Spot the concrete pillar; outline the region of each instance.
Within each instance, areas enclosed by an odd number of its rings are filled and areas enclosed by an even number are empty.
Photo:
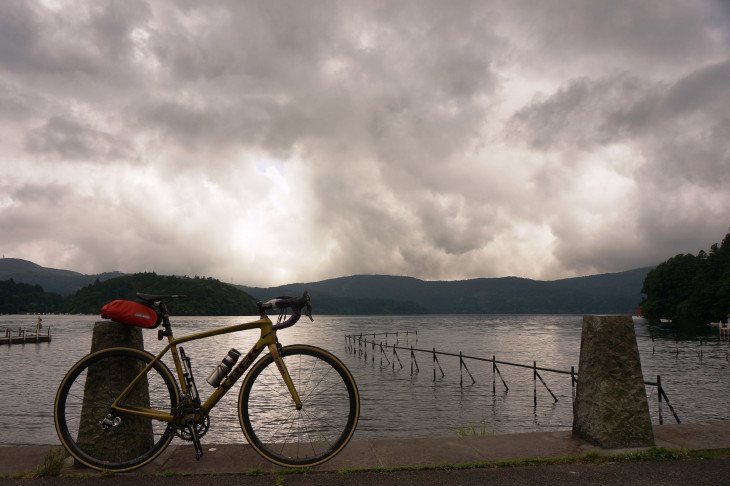
[[[632,318],[628,316],[600,316],[584,315],[583,322],[578,377],[574,407],[573,435],[604,448],[641,447],[655,445],[640,360]]]
[[[135,457],[151,448],[153,442],[153,437],[151,420],[138,417],[122,417],[122,424],[117,428],[103,430],[98,423],[107,415],[111,393],[120,393],[144,367],[138,362],[130,362],[124,359],[108,359],[89,367],[86,379],[81,416],[81,425],[77,440],[84,450],[97,452],[101,455],[105,455],[104,448],[107,443],[114,443],[115,448],[122,448],[128,451],[128,457]],[[95,323],[93,331],[91,353],[111,347],[126,347],[144,349],[142,329],[110,321],[100,321]],[[146,379],[142,381],[130,395],[128,402],[136,405],[149,406],[149,392]]]

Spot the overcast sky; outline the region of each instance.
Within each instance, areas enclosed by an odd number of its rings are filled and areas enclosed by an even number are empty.
[[[656,264],[678,253],[696,253],[723,239],[730,226],[730,4],[726,0],[278,1],[121,0],[117,1],[5,0],[0,2],[0,250],[7,257],[27,259],[44,266],[94,273],[112,270],[212,277],[228,282],[262,286],[311,281],[355,274],[393,274],[436,280],[515,276],[544,280],[619,271]]]

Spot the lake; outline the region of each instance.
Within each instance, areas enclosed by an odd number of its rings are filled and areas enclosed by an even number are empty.
[[[433,354],[414,352],[414,362],[408,350],[398,349],[396,359],[391,348],[380,354],[379,341],[389,345],[444,352],[527,365],[569,371],[572,365],[578,371],[582,315],[319,316],[312,323],[303,318],[295,327],[279,332],[281,344],[309,343],[329,350],[341,358],[353,374],[360,390],[362,411],[355,439],[430,437],[456,434],[453,429],[474,426],[491,434],[568,429],[572,427],[571,376],[547,372],[539,373],[558,399],[556,403],[542,384],[537,381],[537,407],[534,403],[532,369],[499,364],[500,372],[510,390],[506,391],[499,378],[494,392],[491,362],[464,359],[475,382],[459,368],[459,357],[439,355],[435,381]],[[71,365],[89,352],[95,316],[48,316],[43,316],[44,328],[51,327],[52,343],[0,346],[0,411],[3,423],[2,445],[58,445],[53,421],[53,402],[59,382]],[[634,319],[645,381],[655,381],[660,374],[663,386],[682,423],[730,419],[728,341],[707,330],[702,337],[695,335],[676,336],[651,326],[644,319]],[[212,390],[204,380],[232,346],[245,353],[257,339],[258,330],[218,337],[184,344],[203,400]],[[202,443],[245,443],[236,410],[240,381],[211,414],[211,427]],[[238,317],[172,317],[176,337],[255,319]],[[350,352],[345,335],[360,335],[372,341],[374,332],[377,346],[365,356],[356,348]],[[5,316],[0,316],[0,327],[35,327],[37,316]],[[659,423],[656,387],[646,387],[653,423]],[[163,348],[154,331],[144,331],[146,348],[153,353]],[[662,416],[665,423],[675,423],[665,404]]]

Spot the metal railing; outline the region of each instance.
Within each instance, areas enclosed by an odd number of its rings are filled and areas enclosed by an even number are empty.
[[[458,353],[438,351],[434,348],[430,349],[423,349],[412,346],[399,346],[399,338],[405,334],[407,341],[412,335],[417,337],[417,329],[393,332],[371,333],[355,335],[345,335],[345,348],[347,352],[360,356],[367,360],[369,348],[371,362],[375,362],[377,353],[381,366],[391,367],[395,373],[397,363],[400,370],[404,368],[397,350],[409,352],[411,376],[421,372],[415,353],[429,354],[433,364],[433,381],[437,381],[437,369],[443,379],[445,375],[438,356],[459,357],[459,375],[460,386],[464,387],[464,371],[473,384],[477,383],[465,360],[470,360],[492,364],[492,391],[496,394],[498,377],[506,393],[509,388],[500,370],[499,365],[515,367],[532,370],[533,380],[533,404],[537,408],[538,392],[538,381],[542,384],[556,404],[559,400],[539,373],[542,372],[569,375],[571,380],[571,398],[574,404],[577,379],[577,373],[573,365],[569,371],[537,366],[537,362],[533,361],[532,365],[497,360],[495,354],[488,358],[464,355],[460,350]],[[662,408],[665,401],[677,423],[680,423],[680,419],[671,404],[661,384],[661,378],[658,374],[656,382],[644,381],[645,386],[655,386],[657,390],[659,417],[659,423],[663,424]],[[388,344],[388,339],[391,336],[396,338],[396,344]],[[376,343],[376,336],[385,336],[385,345],[382,340]],[[371,335],[372,339],[368,340]]]

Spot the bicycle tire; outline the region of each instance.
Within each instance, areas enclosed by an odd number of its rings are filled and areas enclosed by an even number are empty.
[[[54,418],[57,432],[63,446],[80,463],[94,469],[122,472],[138,468],[152,461],[168,446],[174,435],[176,429],[171,423],[120,413],[114,415],[120,419],[119,424],[105,428],[101,424],[109,412],[111,404],[138,373],[155,358],[145,351],[129,348],[109,348],[88,355],[75,364],[66,375],[59,386],[54,405]],[[158,360],[146,376],[132,391],[124,402],[125,406],[138,406],[172,413],[179,403],[178,387],[168,367]],[[91,391],[85,394],[87,384]]]
[[[256,452],[271,462],[286,467],[310,467],[323,463],[338,454],[350,440],[356,428],[360,411],[359,394],[355,381],[346,366],[332,354],[322,349],[307,345],[293,345],[281,348],[281,354],[302,403],[302,410],[297,410],[278,368],[270,354],[258,361],[245,378],[239,396],[239,420],[247,440]]]

